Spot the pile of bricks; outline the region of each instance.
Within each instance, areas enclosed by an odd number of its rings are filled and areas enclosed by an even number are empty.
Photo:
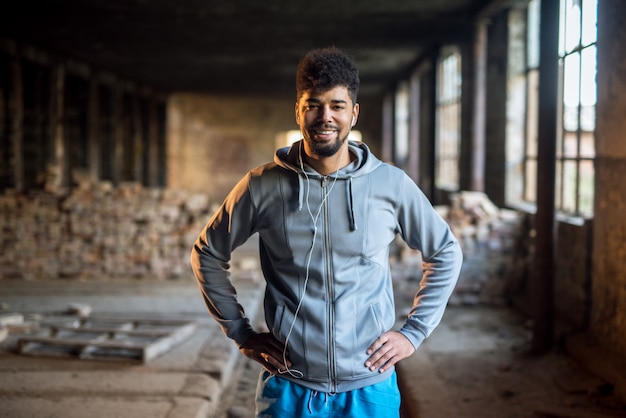
[[[208,197],[200,194],[190,194],[177,190],[147,188],[135,183],[127,183],[114,187],[109,183],[103,182],[79,187],[66,194],[39,191],[26,194],[7,192],[0,196],[0,278],[40,279],[59,278],[126,278],[130,277],[167,279],[179,277],[189,272],[189,253],[197,235],[208,218],[211,209]]]

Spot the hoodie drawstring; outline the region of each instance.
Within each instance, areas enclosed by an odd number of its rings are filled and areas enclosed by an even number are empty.
[[[304,186],[302,176],[298,174],[298,202],[297,207],[298,211],[301,211],[303,207],[304,193]]]
[[[319,392],[315,390],[311,390],[309,393],[309,397],[307,407],[310,414],[313,414],[313,407],[312,403],[314,398],[321,394],[322,395],[324,396],[324,404],[326,405],[328,401],[328,394],[324,392]]]
[[[351,231],[355,231],[359,228],[357,226],[354,212],[353,197],[352,177],[349,177],[346,187],[346,197],[348,208],[347,207],[350,224]]]

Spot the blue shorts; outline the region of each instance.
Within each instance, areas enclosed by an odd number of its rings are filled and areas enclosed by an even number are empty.
[[[293,418],[310,417],[343,418],[399,418],[401,400],[395,371],[389,379],[373,385],[351,391],[332,394],[312,390],[263,370],[260,375],[257,387],[256,402],[256,418]]]

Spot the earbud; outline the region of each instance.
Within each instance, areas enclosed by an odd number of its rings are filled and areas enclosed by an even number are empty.
[[[353,127],[355,124],[355,117],[353,116],[351,124]]]

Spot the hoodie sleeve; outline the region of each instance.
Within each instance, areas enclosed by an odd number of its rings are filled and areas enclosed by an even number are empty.
[[[463,257],[459,243],[447,224],[435,210],[430,202],[422,192],[409,177],[405,176],[402,185],[403,189],[399,195],[404,197],[398,209],[398,219],[401,235],[409,247],[421,251],[423,259],[423,275],[410,312],[406,321],[400,332],[404,334],[416,348],[428,337],[441,320],[448,301],[455,287],[460,271]]]
[[[232,283],[229,270],[232,251],[243,243],[253,234],[254,216],[253,205],[249,189],[250,177],[250,172],[232,190],[218,210],[209,221],[197,239],[193,247],[190,258],[191,266],[209,312],[218,323],[225,334],[236,342],[239,346],[255,333],[250,324],[249,320],[237,299],[236,291]]]

